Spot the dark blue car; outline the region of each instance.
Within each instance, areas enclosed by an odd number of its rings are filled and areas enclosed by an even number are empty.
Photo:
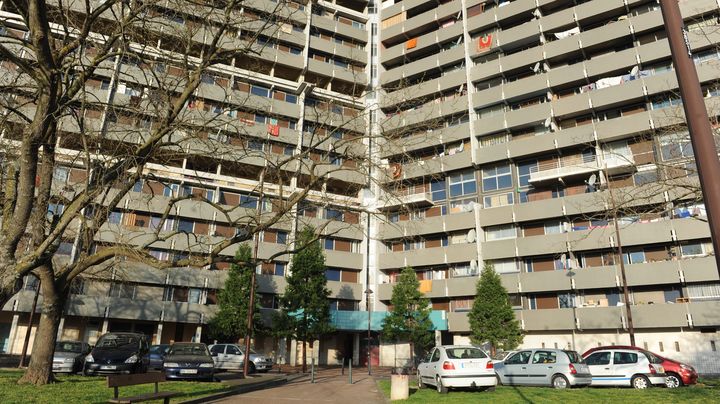
[[[155,370],[162,370],[163,364],[164,359],[168,352],[170,348],[170,344],[161,344],[159,345],[154,345],[150,346],[148,354],[149,362],[148,368]]]

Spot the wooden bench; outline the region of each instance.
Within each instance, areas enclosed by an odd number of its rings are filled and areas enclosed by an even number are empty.
[[[128,404],[153,400],[158,400],[162,399],[165,404],[169,403],[170,398],[180,395],[179,393],[171,392],[162,392],[158,391],[158,383],[166,381],[165,374],[161,372],[151,372],[142,374],[116,375],[111,375],[107,377],[107,381],[108,387],[114,389],[114,398],[108,400],[109,403],[124,404]],[[129,397],[119,397],[119,387],[138,385],[154,383],[155,385],[154,393],[147,393]]]

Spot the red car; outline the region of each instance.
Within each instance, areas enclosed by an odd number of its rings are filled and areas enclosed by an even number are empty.
[[[607,346],[592,348],[582,355],[584,358],[596,351],[606,349],[627,349],[640,351],[644,353],[654,355],[663,361],[661,364],[665,370],[667,376],[666,381],[667,388],[674,388],[686,385],[696,384],[698,377],[698,375],[695,369],[691,366],[653,353],[641,348],[632,346],[622,346],[616,345],[614,346]]]

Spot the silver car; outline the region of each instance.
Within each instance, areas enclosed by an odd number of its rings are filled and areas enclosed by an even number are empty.
[[[85,357],[90,351],[90,346],[86,343],[78,341],[57,341],[53,357],[52,371],[55,373],[76,373],[81,371],[82,369]]]
[[[591,384],[592,378],[588,366],[584,363],[582,358],[577,352],[557,349],[546,349],[532,349],[520,350],[509,356],[503,361],[495,364],[495,370],[500,382],[505,385],[525,385],[548,386],[561,389],[571,386],[586,386]]]
[[[244,366],[244,360],[243,347],[235,344],[216,344],[209,347],[216,369],[232,370],[242,370]],[[273,361],[271,357],[258,353],[251,349],[250,354],[249,373],[260,372],[267,372],[272,369]]]
[[[664,386],[666,382],[666,375],[662,364],[662,360],[649,352],[623,349],[605,349],[596,351],[584,358],[592,374],[592,386],[616,386],[633,387],[637,389],[645,389],[654,385],[659,386]]]

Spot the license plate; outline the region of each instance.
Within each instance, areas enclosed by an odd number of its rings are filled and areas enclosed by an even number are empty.
[[[475,368],[479,367],[479,363],[471,362],[467,363],[462,363],[462,368]]]
[[[55,365],[51,368],[53,368],[53,370],[57,370],[61,368],[61,366],[59,365]]]
[[[180,374],[197,374],[197,369],[181,369],[180,372]]]
[[[116,368],[116,366],[112,365],[104,365],[99,368],[102,370],[115,370]]]

